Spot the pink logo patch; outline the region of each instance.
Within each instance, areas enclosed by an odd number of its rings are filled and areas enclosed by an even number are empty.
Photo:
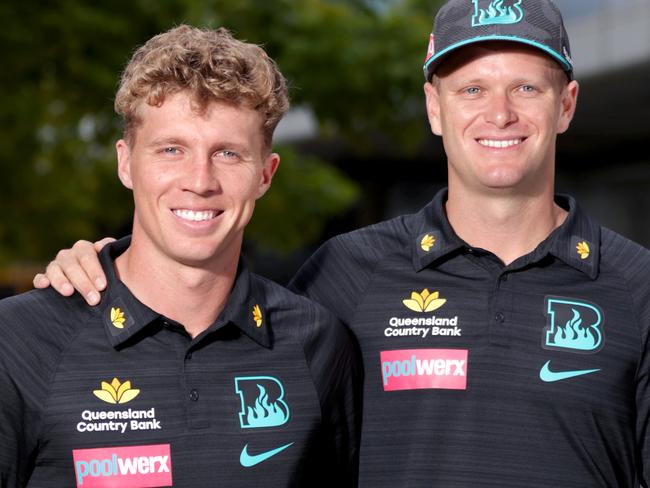
[[[170,450],[170,444],[86,449],[73,450],[73,455],[77,487],[94,488],[107,488],[111,487],[128,488],[144,488],[151,487],[172,486],[172,474]]]
[[[435,52],[434,36],[431,32],[429,39],[429,43],[428,45],[427,54],[425,59],[425,63],[433,56]]]
[[[467,385],[467,368],[468,350],[462,349],[411,349],[405,350],[382,351],[380,355],[384,391],[408,390],[417,389],[452,389],[465,390]]]

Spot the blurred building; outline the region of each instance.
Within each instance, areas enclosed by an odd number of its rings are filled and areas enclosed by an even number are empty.
[[[646,147],[650,141],[650,17],[650,0],[556,0],[559,7],[567,12],[567,27],[570,36],[577,77],[581,84],[577,115],[569,132],[560,139],[558,165],[558,190],[574,194],[603,224],[650,248],[650,155]]]

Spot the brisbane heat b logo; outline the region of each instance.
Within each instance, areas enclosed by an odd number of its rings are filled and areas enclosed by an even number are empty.
[[[603,314],[600,308],[593,303],[560,297],[547,297],[545,304],[547,323],[542,335],[542,347],[546,349],[583,353],[594,353],[600,350],[604,345]]]
[[[249,377],[235,377],[235,390],[241,401],[241,410],[239,414],[241,428],[252,428],[275,427],[285,424],[289,419],[290,414],[288,405],[284,400],[284,388],[279,380],[270,376],[253,376]]]

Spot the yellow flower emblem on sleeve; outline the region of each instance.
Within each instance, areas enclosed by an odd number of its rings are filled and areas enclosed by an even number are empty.
[[[113,378],[111,383],[104,381],[101,382],[101,390],[93,390],[93,394],[100,399],[108,403],[115,404],[121,404],[129,402],[139,395],[140,391],[139,389],[133,389],[130,381],[128,380],[122,383],[116,378]]]
[[[421,248],[425,251],[428,252],[433,246],[435,242],[435,238],[432,236],[428,234],[426,234],[422,239],[420,243]]]
[[[110,318],[111,322],[116,328],[123,329],[125,320],[124,314],[119,308],[115,308],[111,307]]]
[[[576,249],[578,254],[580,255],[581,259],[585,259],[589,257],[590,251],[589,245],[584,241],[577,243]]]
[[[439,292],[430,293],[428,289],[424,289],[421,293],[413,292],[411,294],[411,298],[403,300],[403,304],[409,309],[416,312],[431,312],[443,306],[446,301],[446,299],[439,297]]]
[[[254,322],[255,322],[257,327],[261,327],[262,325],[262,313],[260,308],[259,305],[254,305],[252,313]]]

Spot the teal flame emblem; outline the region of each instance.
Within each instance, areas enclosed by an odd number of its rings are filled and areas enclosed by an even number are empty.
[[[479,8],[479,0],[472,0],[474,5],[474,14],[472,18],[472,27],[492,25],[515,24],[522,20],[524,13],[521,4],[523,0],[517,0],[511,5],[505,6],[505,0],[492,0],[487,8]]]
[[[595,304],[579,301],[556,298],[548,298],[547,303],[547,326],[544,331],[543,347],[547,349],[570,350],[577,352],[597,352],[603,345],[603,338],[602,323],[603,317],[602,312]]]
[[[280,381],[270,376],[257,376],[255,377],[241,377],[235,378],[235,390],[241,401],[241,409],[239,416],[241,428],[254,428],[275,427],[285,424],[289,419],[289,408],[284,399],[284,390]]]

